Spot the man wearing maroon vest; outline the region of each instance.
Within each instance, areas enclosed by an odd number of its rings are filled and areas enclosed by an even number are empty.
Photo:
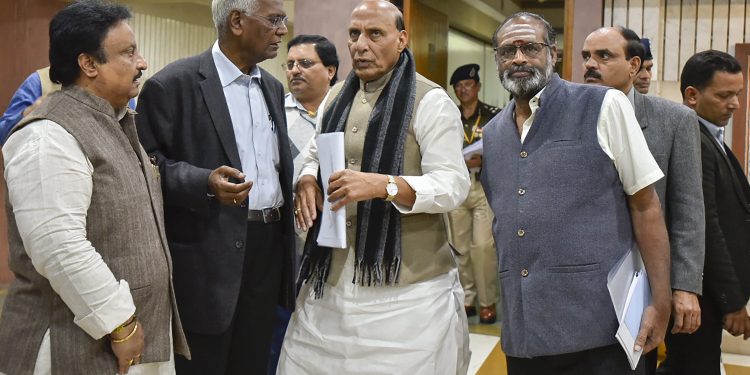
[[[171,279],[172,264],[166,241],[159,176],[139,142],[132,113],[127,107],[128,101],[138,94],[140,76],[147,66],[137,48],[133,31],[127,22],[132,14],[123,6],[87,1],[72,4],[56,15],[50,23],[50,79],[62,85],[62,90],[52,94],[14,128],[3,149],[8,197],[8,221],[11,268],[16,276],[6,300],[0,323],[0,374],[110,374],[114,373],[149,374],[174,374],[174,351],[190,357],[176,308]]]

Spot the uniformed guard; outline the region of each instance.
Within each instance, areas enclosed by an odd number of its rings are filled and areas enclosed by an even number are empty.
[[[480,150],[465,155],[467,167],[470,171],[472,185],[468,196],[462,205],[449,213],[453,243],[459,254],[457,258],[459,265],[460,279],[465,291],[465,307],[467,316],[476,315],[475,300],[478,296],[480,307],[479,321],[489,325],[496,321],[496,304],[498,296],[497,277],[498,270],[491,225],[493,217],[478,176],[482,166],[482,155]],[[483,126],[500,111],[500,109],[481,102],[477,97],[481,87],[479,76],[480,65],[468,64],[457,68],[451,77],[450,82],[459,101],[464,133],[464,148],[481,140]]]

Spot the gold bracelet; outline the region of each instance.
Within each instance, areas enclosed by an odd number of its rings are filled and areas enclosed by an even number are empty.
[[[138,323],[136,320],[134,327],[134,329],[125,337],[121,339],[115,339],[110,337],[112,343],[122,343],[131,339],[136,332],[138,328]]]
[[[136,315],[134,314],[124,323],[119,326],[112,331],[111,334],[118,334],[126,327],[134,322],[136,318]]]

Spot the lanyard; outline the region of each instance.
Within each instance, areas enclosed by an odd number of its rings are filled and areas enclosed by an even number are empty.
[[[466,135],[466,131],[464,131],[464,138],[467,143],[468,144],[472,144],[477,134],[479,128],[479,124],[481,119],[481,113],[477,113],[477,118],[474,124],[471,129],[471,135],[470,137]]]

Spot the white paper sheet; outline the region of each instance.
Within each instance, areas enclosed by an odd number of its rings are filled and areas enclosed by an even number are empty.
[[[479,141],[475,142],[468,146],[463,149],[463,155],[466,160],[470,159],[472,155],[479,154],[479,155],[483,155],[483,141],[481,138]]]
[[[637,352],[633,349],[635,341],[639,331],[643,313],[651,300],[650,286],[643,262],[638,248],[635,246],[626,253],[610,271],[607,285],[617,316],[619,325],[616,338],[623,348],[629,361],[631,368],[635,369],[642,355],[642,351]]]
[[[319,246],[338,248],[346,248],[346,209],[344,207],[336,211],[331,211],[331,204],[328,200],[328,180],[332,173],[345,169],[344,138],[344,132],[335,132],[333,133],[325,133],[318,136],[317,143],[318,155],[324,195],[324,203],[323,210],[321,214],[321,225],[317,240]]]

